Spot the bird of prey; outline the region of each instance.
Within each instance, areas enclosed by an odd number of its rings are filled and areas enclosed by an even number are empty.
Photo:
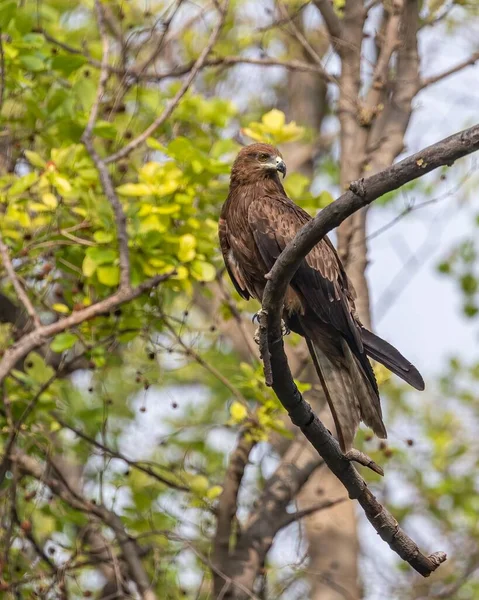
[[[350,449],[360,421],[369,426],[379,438],[387,438],[387,433],[383,421],[377,382],[368,356],[379,362],[418,390],[424,390],[424,382],[418,370],[392,346],[362,326],[355,309],[355,292],[336,251],[329,239],[325,236],[307,255],[293,277],[285,297],[283,318],[287,327],[305,338],[334,420],[338,439],[343,452]],[[270,144],[256,143],[245,147],[240,151],[232,167],[229,194],[222,210],[219,222],[220,244],[226,268],[237,291],[244,299],[255,298],[261,302],[266,282],[265,277],[284,248],[311,218],[306,212],[289,199],[280,181],[279,174],[286,175],[286,166],[280,152]]]

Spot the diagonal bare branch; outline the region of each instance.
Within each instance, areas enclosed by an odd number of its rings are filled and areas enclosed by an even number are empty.
[[[300,427],[307,438],[348,491],[350,497],[358,500],[370,522],[379,534],[399,556],[426,578],[446,559],[446,555],[441,552],[426,556],[422,554],[417,546],[399,526],[395,519],[376,499],[347,457],[342,454],[338,444],[302,397],[293,380],[284,350],[281,333],[281,315],[286,289],[300,263],[313,247],[331,230],[356,211],[369,204],[382,195],[439,167],[452,164],[458,159],[479,150],[479,124],[441,141],[366,179],[351,184],[348,191],[322,211],[300,230],[292,242],[285,248],[270,272],[263,297],[263,309],[267,315],[267,335],[273,379],[273,389],[289,414],[293,423]]]
[[[24,358],[28,353],[44,344],[50,338],[85,321],[109,312],[117,307],[138,297],[145,292],[154,288],[174,275],[174,271],[166,274],[159,275],[149,279],[132,289],[120,289],[112,295],[79,311],[75,311],[71,315],[52,324],[39,327],[23,337],[7,349],[0,363],[0,384],[15,366],[17,362]]]

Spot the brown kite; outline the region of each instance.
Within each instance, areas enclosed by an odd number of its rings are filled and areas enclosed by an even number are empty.
[[[285,298],[283,318],[287,327],[305,338],[335,422],[338,438],[343,452],[350,449],[360,421],[364,421],[381,438],[387,438],[387,433],[383,421],[377,382],[368,356],[379,362],[418,390],[424,390],[424,382],[418,370],[391,345],[363,327],[355,311],[355,292],[332,243],[326,236],[306,256],[292,279]],[[261,302],[266,282],[265,277],[284,248],[311,217],[288,198],[279,178],[279,172],[286,176],[286,166],[279,151],[268,144],[251,144],[240,151],[232,167],[229,195],[223,207],[219,223],[220,244],[227,270],[237,291],[244,299],[255,298]]]

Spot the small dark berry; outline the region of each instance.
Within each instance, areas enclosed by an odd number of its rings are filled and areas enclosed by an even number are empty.
[[[174,409],[178,408],[178,404],[175,402],[174,401],[171,405],[173,409]]]
[[[146,408],[147,407],[143,406],[139,408],[140,412],[144,412],[142,413],[146,412]]]
[[[408,439],[406,442],[408,446],[413,446],[414,444],[414,440],[412,439]]]
[[[89,387],[88,390],[89,393],[93,393],[94,389],[93,387]]]
[[[155,354],[154,352],[150,352],[148,355],[148,359],[150,360],[154,360],[155,358]]]
[[[128,131],[127,130],[124,134],[124,138],[130,140],[128,139],[132,139],[133,135],[132,132]]]

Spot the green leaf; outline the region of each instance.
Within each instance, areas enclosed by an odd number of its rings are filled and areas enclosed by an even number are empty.
[[[84,65],[88,61],[86,57],[82,55],[77,55],[69,54],[67,55],[58,55],[53,58],[51,64],[53,69],[60,71],[65,75],[70,75],[74,71],[78,69]]]
[[[186,234],[180,237],[179,244],[178,257],[180,261],[184,262],[188,262],[194,259],[196,255],[196,238],[191,234]]]
[[[113,124],[106,121],[97,121],[93,130],[94,134],[105,139],[114,140],[117,136],[117,129]]]
[[[82,265],[82,270],[83,274],[87,277],[91,277],[94,273],[97,267],[97,263],[89,256],[87,254],[84,258]]]
[[[99,230],[94,233],[93,236],[96,242],[101,244],[105,243],[109,243],[113,241],[114,236],[110,233],[103,230]]]
[[[70,312],[70,310],[67,305],[66,305],[62,303],[56,303],[52,305],[52,309],[56,312],[60,313],[65,314]]]
[[[55,209],[58,205],[58,201],[55,195],[49,192],[42,195],[42,201],[47,207],[51,209]]]
[[[234,423],[240,423],[246,418],[248,413],[247,408],[243,404],[238,401],[234,401],[231,405],[230,410],[230,415]]]
[[[2,2],[0,13],[0,27],[5,30],[16,13],[17,11],[17,1],[8,1],[6,2]]]
[[[265,126],[265,127],[271,131],[277,130],[281,128],[285,125],[285,115],[283,112],[276,109],[273,109],[267,113],[262,116],[262,122]]]
[[[207,262],[203,261],[196,260],[191,263],[190,271],[193,278],[199,281],[210,282],[215,280],[216,276],[216,271],[215,267],[211,264]]]
[[[46,166],[46,161],[37,153],[29,150],[25,150],[24,153],[27,159],[31,165],[40,168],[44,169]]]
[[[31,55],[25,55],[20,57],[20,62],[24,68],[30,71],[37,72],[42,71],[45,66],[43,60],[37,56]]]
[[[67,179],[56,172],[51,173],[51,180],[52,184],[57,190],[61,195],[68,195],[72,191],[72,187],[70,183]]]
[[[73,347],[78,340],[77,336],[68,332],[64,332],[66,333],[61,333],[56,336],[50,345],[51,350],[55,352],[60,353],[64,351]]]
[[[117,256],[117,252],[111,248],[95,247],[91,247],[87,249],[86,253],[96,265],[100,265],[114,262]]]
[[[153,193],[149,185],[138,183],[139,184],[130,183],[126,183],[116,188],[117,193],[121,195],[127,196],[140,197],[150,195]]]
[[[38,174],[35,172],[31,172],[15,181],[8,191],[8,194],[12,196],[17,195],[22,193],[31,187],[38,179]]]
[[[97,268],[97,275],[98,279],[101,283],[110,287],[115,287],[118,285],[120,278],[120,272],[119,267],[115,266],[102,266]]]

